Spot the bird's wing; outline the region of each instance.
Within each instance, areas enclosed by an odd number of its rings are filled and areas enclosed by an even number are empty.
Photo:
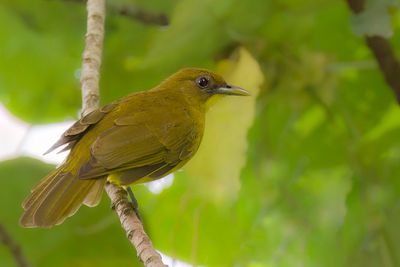
[[[91,157],[80,169],[78,175],[81,179],[90,179],[110,173],[128,171],[133,178],[136,174],[137,179],[157,173],[159,177],[165,170],[169,170],[175,166],[190,154],[190,147],[193,141],[193,135],[194,125],[192,121],[186,117],[178,116],[172,112],[168,114],[157,114],[146,112],[138,112],[134,114],[118,118],[114,120],[113,126],[99,135],[91,147]],[[163,118],[161,120],[153,118]]]
[[[44,153],[46,154],[61,146],[66,145],[60,152],[72,149],[77,142],[84,136],[87,131],[101,120],[108,113],[116,107],[117,103],[113,101],[113,103],[107,105],[101,108],[99,108],[91,112],[76,122],[67,130],[63,134],[59,140],[49,149]]]

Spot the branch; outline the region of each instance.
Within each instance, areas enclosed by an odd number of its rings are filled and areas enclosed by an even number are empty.
[[[384,76],[385,80],[391,88],[395,95],[398,103],[400,104],[400,62],[396,58],[395,54],[388,40],[380,36],[365,36],[366,43],[374,55],[379,65],[380,69]],[[355,14],[362,12],[364,8],[364,0],[347,0],[350,7]]]
[[[169,25],[169,19],[165,14],[161,13],[155,13],[145,9],[137,5],[132,4],[128,4],[120,5],[112,3],[107,3],[107,7],[112,13],[120,15],[137,21],[144,24],[151,25],[165,26]],[[86,2],[83,0],[65,0],[63,1],[81,3]]]
[[[4,244],[10,251],[13,257],[17,263],[19,267],[26,267],[30,266],[22,253],[20,246],[15,242],[7,232],[5,228],[0,224],[0,242]]]
[[[81,80],[82,100],[82,117],[95,109],[99,107],[99,83],[101,59],[104,34],[105,8],[105,0],[87,0],[87,32],[85,36],[85,48],[83,54],[82,68],[80,82]]]
[[[126,16],[127,18],[131,18],[136,20],[144,24],[152,25],[165,26],[169,25],[169,21],[167,16],[165,14],[161,13],[153,13],[143,9],[137,6],[131,5],[123,5],[119,6],[109,4],[111,5],[108,5],[111,11],[122,16]]]
[[[105,189],[112,202],[112,207],[116,212],[120,220],[122,226],[126,232],[128,239],[136,249],[138,256],[144,264],[145,266],[152,267],[161,267],[168,266],[163,264],[160,254],[153,248],[152,243],[149,237],[145,232],[142,223],[137,216],[133,208],[132,203],[128,200],[127,196],[127,192],[122,188],[111,183],[106,183]]]
[[[85,49],[83,55],[82,71],[81,76],[82,98],[82,116],[97,108],[99,104],[99,72],[101,63],[102,45],[104,37],[105,5],[105,0],[87,0],[87,7],[88,15],[87,24],[87,31],[85,41]],[[148,236],[145,232],[142,224],[134,211],[133,206],[128,202],[126,191],[122,188],[107,182],[105,189],[111,200],[112,205],[120,219],[122,226],[126,232],[129,240],[134,246],[137,252],[138,256],[145,266],[152,267],[162,267],[166,266],[161,262],[161,257],[153,247],[151,242]]]

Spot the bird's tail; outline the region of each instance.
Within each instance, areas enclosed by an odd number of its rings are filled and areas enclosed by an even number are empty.
[[[67,218],[73,215],[79,208],[83,204],[91,207],[97,205],[100,201],[104,185],[106,181],[105,177],[96,179],[86,180],[82,180],[76,177],[66,170],[61,166],[46,176],[31,190],[31,194],[23,201],[22,206],[25,210],[20,220],[20,224],[25,227],[49,227],[60,224]]]

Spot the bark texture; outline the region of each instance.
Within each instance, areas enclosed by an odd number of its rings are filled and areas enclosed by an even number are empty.
[[[99,84],[101,60],[104,35],[105,9],[105,0],[87,0],[87,31],[85,39],[85,48],[83,54],[83,58],[81,78],[82,98],[82,116],[88,113],[99,107]],[[119,218],[122,226],[126,233],[129,240],[135,248],[138,256],[145,266],[150,267],[164,267],[160,254],[153,248],[151,240],[145,232],[142,223],[135,213],[133,206],[129,201],[125,189],[110,183],[106,183],[105,190],[112,201],[112,206]]]

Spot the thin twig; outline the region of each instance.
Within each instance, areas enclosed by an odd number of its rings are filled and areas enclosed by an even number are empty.
[[[132,3],[128,5],[128,4],[121,5],[117,4],[110,2],[112,3],[107,3],[107,9],[113,13],[119,15],[132,19],[144,24],[148,25],[165,26],[169,25],[169,19],[165,14],[152,12]],[[84,0],[63,0],[69,2],[84,3]]]
[[[161,13],[153,13],[146,10],[138,6],[134,5],[114,5],[108,4],[110,5],[107,5],[113,13],[133,19],[144,24],[151,25],[165,26],[169,25],[169,21],[167,16],[165,14]]]
[[[136,249],[138,256],[144,264],[145,266],[152,267],[161,267],[168,266],[163,264],[160,254],[153,248],[152,243],[149,237],[145,232],[142,223],[139,219],[134,211],[132,203],[128,199],[126,190],[120,187],[110,183],[106,183],[105,189],[112,202],[112,207],[116,212],[120,220],[122,226],[126,232],[128,239]]]
[[[85,48],[83,54],[82,68],[80,82],[81,80],[82,100],[82,114],[83,116],[99,107],[99,83],[101,60],[104,35],[105,9],[105,0],[87,0],[87,32],[85,36]]]
[[[30,266],[27,261],[27,260],[22,253],[20,246],[14,241],[6,230],[3,225],[0,224],[0,243],[3,243],[10,251],[18,266],[22,267],[26,267]]]
[[[380,69],[383,74],[386,81],[391,88],[395,95],[398,103],[400,104],[400,63],[397,59],[389,41],[383,37],[379,36],[365,36],[366,43],[374,55],[379,65]],[[348,4],[353,12],[356,14],[358,14],[363,11],[364,7],[364,0],[347,0]]]
[[[104,35],[105,7],[105,0],[88,0],[87,3],[88,18],[87,23],[87,31],[85,41],[85,49],[83,55],[82,71],[81,76],[82,98],[82,116],[97,108],[99,104],[99,73],[101,62],[102,46]],[[122,188],[107,182],[105,189],[120,220],[123,228],[126,232],[129,240],[134,246],[137,252],[138,256],[145,266],[152,267],[162,267],[167,266],[162,263],[160,254],[154,249],[148,236],[145,232],[141,222],[134,211],[133,207],[128,200],[126,191]]]

